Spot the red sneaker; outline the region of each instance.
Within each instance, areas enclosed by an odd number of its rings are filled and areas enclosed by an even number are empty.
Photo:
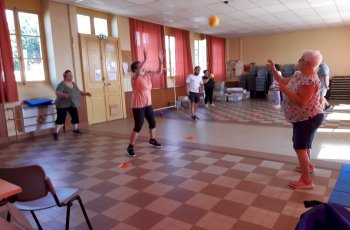
[[[314,184],[312,180],[311,179],[307,180],[303,180],[301,179],[298,181],[291,181],[289,184],[290,187],[298,189],[312,189],[314,188]]]

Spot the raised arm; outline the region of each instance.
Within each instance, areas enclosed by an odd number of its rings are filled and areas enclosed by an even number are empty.
[[[312,85],[305,85],[301,87],[300,88],[298,93],[297,94],[289,90],[286,86],[286,85],[289,81],[292,78],[284,78],[278,73],[272,60],[268,60],[267,62],[267,66],[271,71],[276,81],[278,82],[279,86],[279,90],[285,94],[290,100],[297,104],[301,105],[305,105],[309,102],[316,90],[316,86]]]
[[[144,65],[147,60],[147,51],[148,50],[144,49],[144,59],[138,66],[138,67],[134,73],[134,76],[132,77],[136,78],[139,77],[140,73],[140,72],[143,68]]]
[[[275,65],[273,61],[269,59],[267,62],[266,66],[271,70],[271,72],[273,75],[275,79],[278,83],[280,85],[285,85],[289,82],[290,78],[283,78],[276,69]]]
[[[156,70],[155,74],[160,75],[161,75],[163,71],[162,72],[163,68],[163,54],[164,53],[160,52],[158,57],[159,61],[159,65],[157,71]]]

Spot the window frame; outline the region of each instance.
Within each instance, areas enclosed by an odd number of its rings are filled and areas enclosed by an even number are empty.
[[[91,34],[89,35],[94,35],[99,36],[95,34],[96,29],[95,31],[94,18],[96,18],[103,19],[107,21],[107,27],[108,37],[112,36],[112,18],[111,14],[93,10],[91,9],[82,8],[78,7],[77,9],[76,16],[80,15],[87,16],[90,18],[90,22]],[[79,32],[79,30],[78,19],[77,21],[77,28]]]
[[[175,50],[176,43],[175,39],[176,39],[174,35],[167,35],[166,33],[165,38],[165,45],[168,41],[169,49],[166,48],[168,47],[165,47],[166,51],[166,60],[167,76],[168,78],[172,78],[176,76],[176,48]],[[174,43],[174,54],[172,53],[171,44],[171,39],[173,39]],[[172,60],[172,56],[173,56],[175,60]],[[169,67],[168,65],[169,62]],[[169,51],[169,55],[168,53]]]
[[[93,31],[91,30],[95,29],[91,27],[93,27],[91,24],[91,16],[83,14],[76,13],[78,14],[76,14],[77,20],[77,29],[79,34],[80,32],[79,31],[79,22],[78,17],[81,16],[79,15],[84,16],[89,18],[90,26],[90,34],[93,34]],[[89,34],[87,33],[81,33],[82,34]]]
[[[200,46],[201,42],[204,42],[206,45],[206,38],[202,39],[198,38],[200,39],[194,39],[194,60],[195,66],[200,66],[202,70],[206,70],[208,66],[207,57],[207,47],[203,50],[201,52]],[[202,65],[201,61],[200,63],[200,58],[199,58],[204,51],[205,53],[205,60],[203,64],[205,64],[206,65]],[[198,49],[196,49],[196,42],[198,45]],[[196,56],[196,52],[197,50],[197,54]]]
[[[48,83],[49,81],[47,64],[48,64],[46,44],[45,41],[45,32],[44,30],[42,14],[39,12],[31,10],[19,9],[15,7],[11,8],[12,7],[8,7],[4,9],[12,11],[13,15],[15,31],[15,34],[11,33],[10,32],[10,36],[16,36],[17,51],[19,64],[20,78],[19,82],[16,79],[16,83],[26,85],[24,84]],[[26,70],[24,60],[25,62],[24,53],[22,41],[22,37],[20,25],[19,13],[26,13],[35,15],[38,17],[39,33],[39,37],[41,49],[41,59],[43,63],[43,71],[44,79],[40,80],[30,81],[26,80]],[[14,51],[11,45],[12,54]],[[12,56],[13,62],[14,60]]]

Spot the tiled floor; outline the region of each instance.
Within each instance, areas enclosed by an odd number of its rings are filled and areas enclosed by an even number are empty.
[[[9,167],[27,164],[41,164],[56,186],[74,186],[82,189],[81,195],[94,229],[145,230],[212,229],[216,230],[235,229],[249,230],[262,229],[294,229],[300,214],[307,210],[303,207],[303,200],[316,200],[327,201],[338,176],[340,163],[316,160],[317,170],[313,177],[315,184],[315,190],[295,190],[287,187],[288,181],[299,178],[299,173],[293,170],[297,161],[292,153],[279,155],[271,151],[258,152],[254,150],[259,143],[251,132],[253,141],[242,145],[228,141],[222,142],[208,136],[224,136],[228,134],[222,124],[230,128],[240,129],[239,124],[230,127],[229,121],[223,121],[214,116],[205,121],[207,112],[215,115],[215,111],[201,109],[199,114],[203,119],[197,122],[184,120],[184,111],[174,112],[168,117],[157,118],[159,139],[165,144],[161,149],[152,148],[147,142],[147,129],[146,125],[135,147],[137,155],[133,160],[126,156],[127,138],[132,127],[132,119],[91,126],[82,136],[75,136],[68,132],[60,135],[59,141],[54,142],[51,136],[33,139],[0,147],[0,165]],[[55,208],[38,212],[38,216],[45,229],[64,229],[65,215],[65,208]],[[88,229],[78,205],[74,205],[71,215],[71,229]],[[290,126],[276,127],[279,120],[272,123],[272,130],[277,131],[276,136],[290,136]],[[258,119],[256,124],[243,125],[248,133],[253,126],[255,132],[270,130],[266,124],[260,125]],[[231,108],[223,103],[215,110],[222,116],[227,116],[222,111]],[[280,148],[280,142],[291,144],[290,138],[285,141],[277,141],[275,146],[270,146],[271,150]],[[252,118],[252,109],[242,109],[246,119]],[[201,132],[193,132],[205,128],[210,128],[210,134]],[[188,139],[190,133],[195,133],[192,139]],[[276,114],[275,110],[271,109],[269,114]],[[316,148],[321,148],[321,143],[316,143]],[[27,216],[34,226],[31,216]],[[243,103],[244,108],[251,106]],[[348,136],[341,141],[346,142]],[[220,127],[218,132],[214,127]],[[264,113],[258,109],[257,113]],[[231,119],[237,115],[230,115]]]
[[[286,121],[282,109],[275,109],[273,102],[263,99],[256,99],[252,100],[246,100],[235,102],[215,102],[215,107],[211,106],[205,109],[198,109],[198,115],[201,120],[209,121],[233,123],[248,124],[256,124],[262,126],[266,125],[267,126],[290,127],[292,125]],[[346,120],[326,120],[322,126],[324,128],[350,128],[350,121]],[[183,108],[176,113],[171,113],[170,116],[164,116],[164,118],[181,119],[189,119],[190,115],[189,114],[188,108]],[[346,113],[350,109],[347,107],[339,107],[339,101],[336,108],[336,113]],[[326,116],[335,111],[331,109],[326,112]]]

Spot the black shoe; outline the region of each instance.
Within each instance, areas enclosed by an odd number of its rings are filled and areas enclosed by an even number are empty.
[[[54,133],[53,136],[53,138],[56,142],[58,139],[58,133]]]
[[[78,129],[74,130],[73,129],[73,134],[77,134],[81,135],[83,133]]]
[[[131,146],[129,145],[127,149],[128,155],[131,157],[133,157],[137,155],[135,154],[133,146]]]
[[[324,111],[326,111],[331,108],[331,105],[325,105]]]
[[[199,120],[199,118],[195,115],[196,116],[191,116],[192,120]]]
[[[160,148],[163,146],[159,143],[158,143],[156,139],[150,139],[149,142],[149,144],[153,145],[155,147]]]

